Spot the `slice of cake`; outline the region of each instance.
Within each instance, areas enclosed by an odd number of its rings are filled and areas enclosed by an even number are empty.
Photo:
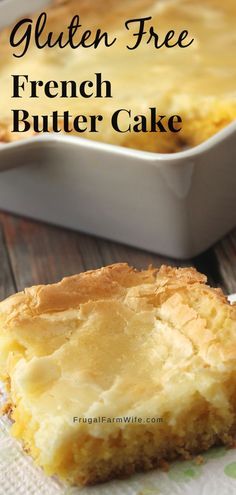
[[[199,453],[216,444],[232,445],[236,426],[236,307],[229,304],[221,291],[207,286],[205,277],[190,268],[179,269],[167,267],[137,271],[125,264],[118,264],[67,278],[56,284],[32,287],[0,303],[0,376],[8,384],[10,416],[14,422],[11,433],[23,442],[25,448],[49,476],[56,474],[74,484],[91,484],[130,474],[139,470],[147,470],[180,456],[185,458]]]

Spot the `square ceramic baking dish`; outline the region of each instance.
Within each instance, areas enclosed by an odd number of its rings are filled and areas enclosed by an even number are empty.
[[[138,151],[69,136],[46,135],[19,142],[0,145],[0,208],[5,210],[111,239],[176,258],[190,258],[203,251],[236,225],[236,123],[233,123],[202,144],[191,149],[173,154],[162,154]],[[22,15],[45,6],[49,0],[1,0],[0,5],[0,28]]]

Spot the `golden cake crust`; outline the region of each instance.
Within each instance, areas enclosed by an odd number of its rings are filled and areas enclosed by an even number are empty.
[[[78,308],[80,304],[105,298],[118,298],[124,294],[125,289],[148,283],[154,283],[157,275],[161,283],[161,290],[168,290],[171,282],[173,288],[177,289],[187,284],[192,284],[197,283],[204,284],[207,280],[205,275],[201,274],[194,268],[175,268],[163,265],[160,269],[150,267],[146,270],[140,271],[130,266],[126,263],[118,263],[95,270],[92,270],[72,276],[64,278],[59,282],[54,284],[33,286],[11,296],[0,304],[0,313],[4,313],[7,317],[7,322],[24,319],[33,317],[45,313],[51,313],[59,311],[64,311],[74,308]],[[220,289],[215,289],[215,292],[226,301],[225,297]]]
[[[117,263],[102,268],[85,272],[65,278],[55,284],[33,286],[11,296],[0,303],[0,319],[6,331],[16,328],[20,329],[22,324],[26,326],[26,331],[30,330],[31,322],[35,322],[36,326],[44,316],[49,321],[61,313],[67,315],[74,310],[83,312],[83,308],[90,307],[94,303],[99,305],[104,303],[104,315],[108,320],[110,316],[110,304],[125,303],[127,307],[139,311],[149,307],[163,305],[166,301],[169,305],[168,312],[174,310],[174,305],[180,302],[181,298],[188,300],[192,286],[196,297],[205,297],[210,299],[212,306],[218,302],[232,320],[236,319],[236,304],[230,304],[221,289],[209,287],[206,283],[207,277],[191,267],[179,268],[163,265],[159,269],[150,267],[140,271],[130,266],[126,263]],[[199,346],[207,351],[209,344],[209,331],[204,335],[203,330],[208,323],[202,318],[200,326],[194,319],[191,323],[191,335],[187,336]],[[234,358],[236,349],[228,339],[225,343],[221,337],[216,344],[215,352],[219,346],[224,360]],[[181,327],[183,316],[183,308],[175,310],[175,317]],[[134,295],[135,304],[133,303],[132,294]],[[169,304],[173,299],[173,303]],[[211,340],[213,336],[211,332]]]

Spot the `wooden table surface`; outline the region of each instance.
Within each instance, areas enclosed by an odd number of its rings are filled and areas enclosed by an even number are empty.
[[[203,254],[191,260],[183,262],[154,254],[95,237],[30,220],[4,213],[0,213],[0,258],[1,262],[0,281],[0,299],[4,298],[16,291],[21,290],[28,286],[55,282],[66,276],[90,269],[94,269],[111,263],[125,261],[138,268],[144,268],[150,264],[157,266],[164,264],[183,266],[192,265],[207,275],[210,285],[221,287],[227,294],[236,292],[236,229]]]

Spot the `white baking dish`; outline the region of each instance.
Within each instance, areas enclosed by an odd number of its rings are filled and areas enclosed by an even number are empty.
[[[233,123],[204,143],[192,149],[173,154],[162,154],[137,151],[67,136],[46,135],[11,144],[1,144],[0,149],[0,208],[12,212],[105,237],[176,258],[187,258],[195,256],[207,248],[236,225],[236,123]],[[3,0],[0,4],[0,27],[12,21],[17,17],[47,4],[48,0],[23,1],[13,0]]]

